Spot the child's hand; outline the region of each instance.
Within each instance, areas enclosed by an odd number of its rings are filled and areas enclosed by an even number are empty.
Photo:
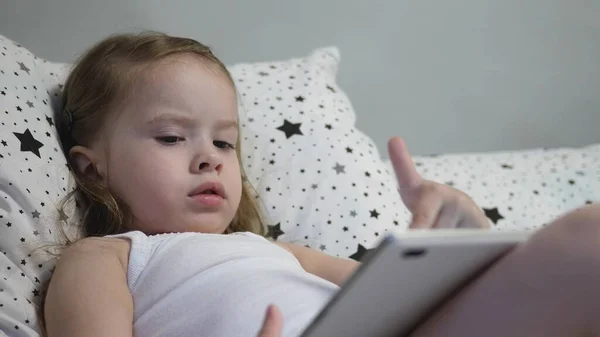
[[[399,191],[403,202],[413,215],[410,228],[454,228],[459,227],[482,228],[489,228],[489,223],[484,213],[469,196],[462,192],[449,186],[423,179],[417,171],[402,139],[394,136],[388,143],[388,150],[399,185]]]
[[[278,308],[274,305],[270,305],[267,310],[263,324],[263,325],[257,337],[281,337],[282,333],[283,319],[281,314]]]

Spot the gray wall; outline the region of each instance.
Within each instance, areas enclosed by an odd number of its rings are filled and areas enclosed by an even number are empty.
[[[383,156],[387,137],[396,134],[404,136],[414,154],[474,151],[505,150],[545,146],[576,146],[600,141],[600,0],[398,0],[376,1],[350,0],[223,0],[137,1],[105,0],[0,0],[0,33],[17,40],[41,56],[56,61],[72,61],[76,53],[110,33],[135,29],[152,29],[195,38],[212,45],[227,63],[284,58],[303,55],[318,46],[338,45],[343,55],[339,81],[352,100],[358,115],[358,126],[374,138]]]

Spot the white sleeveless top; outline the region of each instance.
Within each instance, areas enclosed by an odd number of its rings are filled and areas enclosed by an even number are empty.
[[[283,336],[299,336],[339,287],[332,283],[306,272],[295,257],[286,250],[260,236],[250,233],[237,233],[228,235],[193,233],[164,234],[148,236],[138,230],[111,237],[130,238],[131,244],[127,276],[128,286],[134,301],[134,335],[138,337],[165,336],[256,337],[263,322],[268,305],[272,303],[279,307],[284,317]]]

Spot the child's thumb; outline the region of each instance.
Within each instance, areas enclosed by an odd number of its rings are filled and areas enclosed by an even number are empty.
[[[257,337],[281,337],[282,332],[283,320],[281,313],[278,308],[274,305],[270,305],[268,307],[263,325]]]

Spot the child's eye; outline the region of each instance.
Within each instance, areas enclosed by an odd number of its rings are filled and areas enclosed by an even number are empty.
[[[213,144],[217,147],[223,149],[235,149],[235,147],[233,144],[223,141],[215,140],[217,141],[213,141]]]
[[[175,144],[178,142],[185,140],[183,137],[175,136],[163,136],[159,137],[156,137],[156,140],[162,143],[167,144]]]

